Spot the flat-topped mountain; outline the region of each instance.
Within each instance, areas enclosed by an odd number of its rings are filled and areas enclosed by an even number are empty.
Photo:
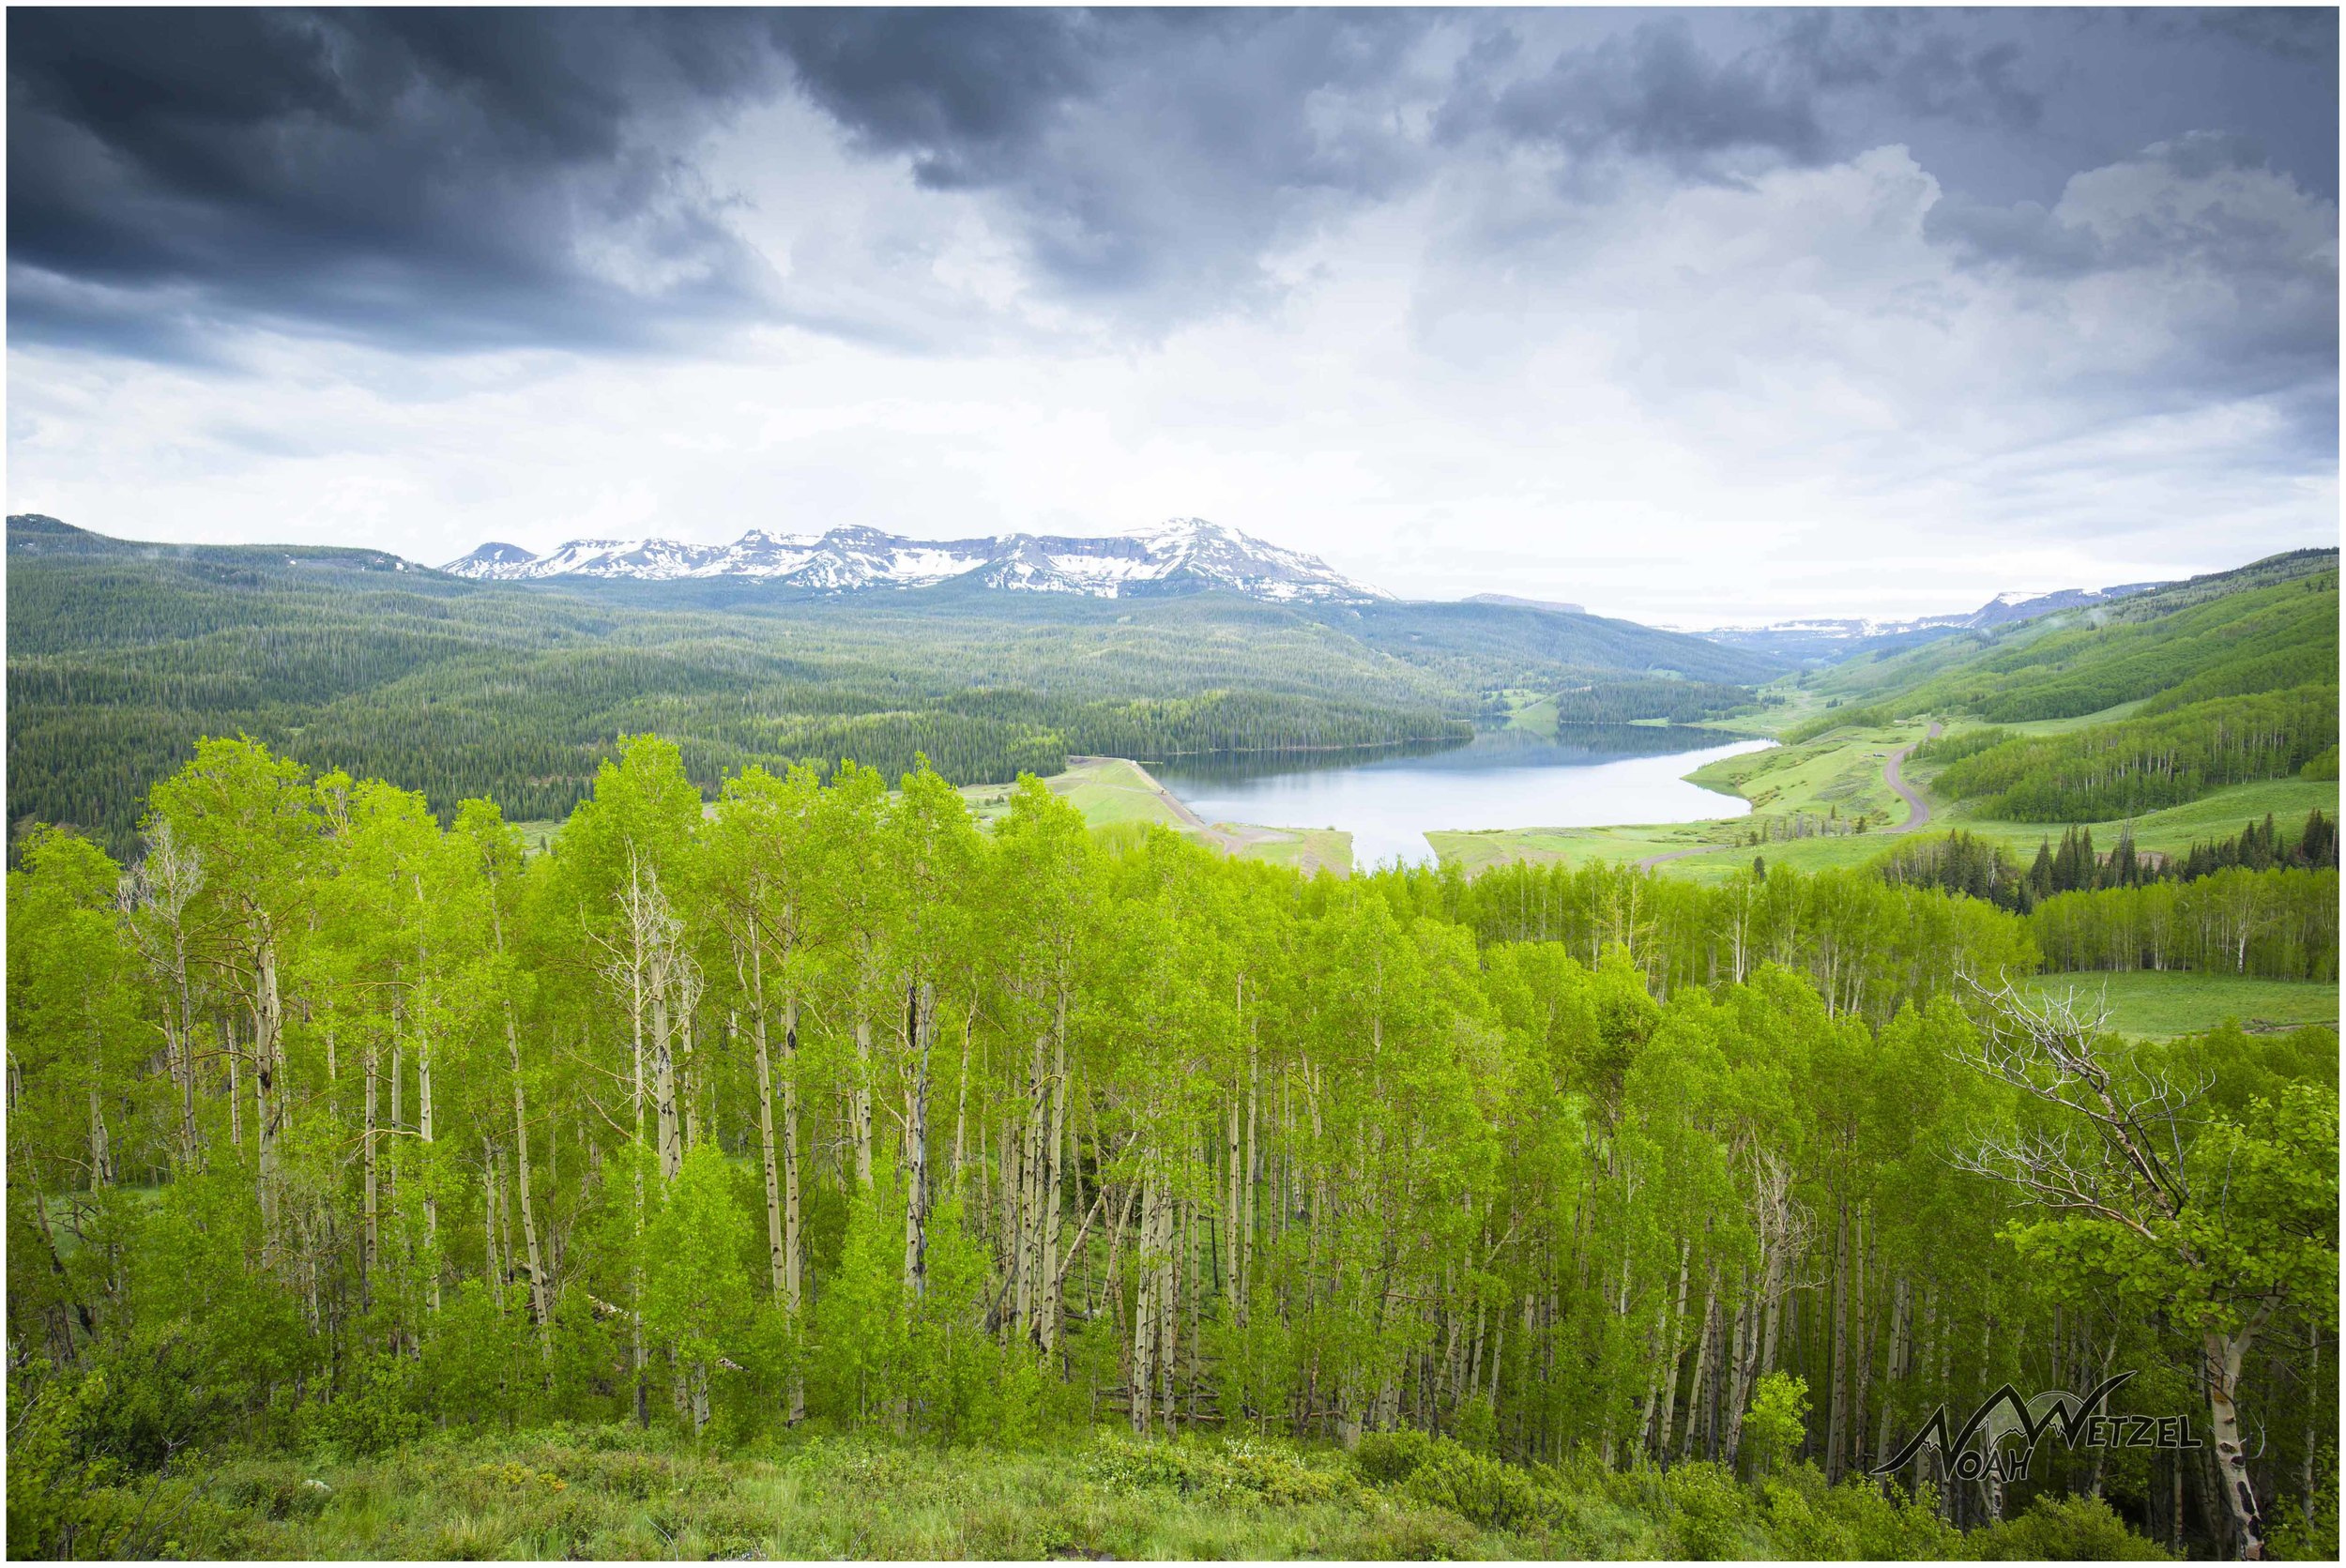
[[[648,580],[744,577],[824,594],[934,586],[955,580],[1004,590],[1123,598],[1169,595],[1216,587],[1267,601],[1368,602],[1392,597],[1337,573],[1318,557],[1283,549],[1204,519],[1187,518],[1133,534],[1084,538],[1024,533],[947,540],[915,540],[862,526],[836,527],[818,534],[779,534],[754,529],[729,544],[705,545],[656,539],[572,540],[541,556],[505,543],[488,543],[441,569],[464,577],[511,581],[571,577]]]
[[[1505,594],[1485,592],[1466,596],[1462,602],[1543,610],[1560,614],[1583,615],[1587,613],[1583,605],[1574,602],[1527,598]]]

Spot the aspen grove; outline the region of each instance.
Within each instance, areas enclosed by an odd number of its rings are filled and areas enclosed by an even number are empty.
[[[2022,1490],[2095,1494],[2169,1548],[2259,1555],[2277,1530],[2335,1505],[2337,1040],[2328,1031],[2123,1042],[2083,1007],[2029,1002],[2010,982],[2040,966],[2030,921],[1982,901],[1859,873],[1744,875],[1713,889],[1631,870],[1389,871],[1346,879],[1222,859],[1166,831],[1100,832],[1030,778],[990,830],[934,771],[739,772],[707,803],[668,741],[631,738],[541,854],[483,799],[436,819],[422,797],[215,738],[153,791],[131,866],[51,829],[22,841],[8,891],[11,1417],[103,1377],[115,1454],[152,1470],[190,1446],[317,1444],[370,1453],[439,1428],[570,1421],[663,1425],[721,1444],[799,1424],[1013,1446],[1102,1422],[1145,1436],[1195,1427],[1339,1442],[1414,1429],[1511,1462],[1755,1469],[1750,1412],[1805,1391],[1786,1441],[1834,1482],[1901,1489],[1969,1528],[2020,1500],[1926,1446],[1897,1473],[1874,1474],[1942,1404],[1954,1423],[2007,1381],[2024,1396],[2134,1371],[2112,1410],[2190,1418],[2198,1449],[2040,1449]]]

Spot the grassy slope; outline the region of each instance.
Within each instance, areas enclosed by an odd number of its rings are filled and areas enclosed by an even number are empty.
[[[2035,992],[2089,1002],[2099,997],[2110,1008],[2112,1024],[2121,1033],[2162,1040],[2212,1029],[2230,1020],[2251,1029],[2322,1025],[2336,1028],[2340,1014],[2338,984],[2187,973],[2139,971],[2127,973],[2063,973],[2037,977],[2027,983]]]
[[[1887,703],[1901,712],[1970,711],[2005,718],[2075,715],[2149,696],[2227,669],[2254,673],[2270,654],[2293,651],[2337,669],[2337,556],[2305,552],[2161,589],[2091,612],[2060,612],[1984,632],[1946,639],[1891,658],[1854,660],[1806,678],[1809,688],[1851,706]],[[2299,677],[2267,679],[2223,685],[2225,691],[2271,690]]]
[[[808,1439],[726,1457],[663,1434],[605,1426],[466,1439],[437,1438],[369,1461],[246,1459],[227,1463],[174,1525],[164,1555],[221,1558],[654,1559],[1635,1559],[1942,1556],[1973,1545],[1918,1513],[1894,1510],[1860,1484],[1828,1490],[1807,1466],[1766,1492],[1736,1484],[1708,1465],[1617,1475],[1547,1472],[1544,1479],[1487,1463],[1463,1472],[1508,1483],[1496,1493],[1433,1499],[1415,1479],[1377,1483],[1340,1451],[1262,1439],[1197,1439],[1143,1445],[1101,1428],[1047,1450],[931,1449]]]
[[[1240,851],[1242,858],[1293,867],[1309,876],[1325,868],[1346,876],[1354,863],[1353,836],[1348,830],[1329,829],[1280,829],[1277,835],[1248,844]],[[1216,824],[1217,828],[1261,832],[1240,825]]]
[[[1182,826],[1179,814],[1165,802],[1162,789],[1143,769],[1123,759],[1097,758],[1074,762],[1067,771],[1045,780],[1046,786],[1083,814],[1088,823],[1095,827],[1135,822],[1176,828]],[[1007,791],[1003,786],[994,786],[990,798],[1006,802]],[[983,797],[989,793],[983,789],[967,793]]]
[[[1704,822],[1584,829],[1522,829],[1428,833],[1438,855],[1459,862],[1469,874],[1514,860],[1569,863],[1633,861],[1689,848],[1716,847],[1718,851],[1664,862],[1659,870],[1705,881],[1720,881],[1760,853],[1770,863],[1806,871],[1863,864],[1888,848],[1893,839],[1879,832],[1770,843],[1755,848],[1743,841],[1750,824],[1744,818]],[[2200,799],[2133,819],[2137,845],[2143,849],[2181,853],[2197,842],[2230,836],[2269,813],[2293,833],[2312,809],[2338,815],[2340,784],[2336,781],[2280,780],[2230,786]],[[1759,775],[1759,787],[1802,785],[1800,792],[1775,796],[1770,811],[1799,809],[1816,813],[1851,796],[1829,797],[1823,791],[1847,789],[1851,772],[1869,766],[1878,782],[1885,738],[1902,731],[1845,732],[1791,751],[1816,754],[1788,769]],[[1977,820],[1935,799],[1928,833],[1956,828],[1999,843],[2026,861],[2046,836],[2058,841],[2066,825]],[[2114,845],[2122,822],[2089,824],[2099,848]],[[1712,784],[1704,774],[1777,754],[1749,754],[1697,771],[1695,782]],[[1911,768],[1905,775],[1911,786],[1927,783]],[[1892,816],[1903,820],[1902,805]]]
[[[1074,805],[1094,829],[1117,829],[1131,825],[1165,827],[1197,839],[1202,837],[1168,801],[1167,793],[1144,768],[1121,758],[1087,758],[1074,762],[1068,770],[1042,781],[1055,793]],[[1242,858],[1294,867],[1309,875],[1323,867],[1348,875],[1352,863],[1351,834],[1339,830],[1217,823],[1211,826],[1225,842],[1219,845]],[[990,823],[1007,810],[1010,785],[968,786],[961,791],[981,823]]]
[[[2231,786],[2196,801],[2133,819],[2138,847],[2175,853],[2187,850],[2192,842],[2231,836],[2269,812],[2293,832],[2316,807],[2335,817],[2339,804],[2338,783],[2288,780]],[[1738,868],[1749,866],[1751,853],[1764,853],[1771,867],[1781,865],[1805,871],[1865,864],[1895,841],[1872,835],[1771,844],[1759,850],[1698,857],[1669,863],[1663,869],[1706,881],[1721,881]],[[2057,843],[2066,825],[2014,823],[1973,819],[1934,801],[1934,815],[1927,833],[1958,829],[2001,844],[2024,863],[2033,859],[2039,843],[2049,837]],[[2124,823],[2113,821],[2089,825],[2099,850],[2112,846]]]
[[[1841,731],[1805,745],[1741,754],[1705,765],[1685,777],[1700,786],[1752,799],[1759,814],[1859,817],[1894,825],[1904,822],[1908,810],[1883,782],[1883,763],[1888,753],[1922,738],[1926,726],[1916,723]],[[1673,874],[1712,860],[1749,864],[1729,852],[1743,845],[1753,825],[1748,816],[1683,823],[1589,828],[1530,828],[1427,833],[1438,856],[1458,861],[1470,874],[1517,859],[1541,863],[1638,860],[1692,848],[1718,848],[1722,852],[1665,863]],[[1849,845],[1861,860],[1880,851],[1886,842],[1875,832],[1841,838],[1770,844],[1763,852]]]
[[[1865,816],[1879,824],[1893,825],[1905,821],[1909,810],[1884,782],[1883,765],[1890,753],[1922,738],[1927,726],[1919,723],[1838,731],[1820,741],[1721,758],[1686,776],[1691,783],[1749,800],[1757,814],[1775,814],[1836,813],[1843,820]]]

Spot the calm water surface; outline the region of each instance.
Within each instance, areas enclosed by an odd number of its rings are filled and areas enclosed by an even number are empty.
[[[1346,830],[1352,833],[1356,861],[1363,867],[1397,860],[1413,864],[1434,859],[1425,830],[1660,823],[1731,817],[1748,814],[1748,801],[1687,784],[1681,776],[1716,758],[1765,748],[1772,743],[1714,731],[1622,725],[1565,726],[1554,741],[1520,731],[1486,731],[1464,744],[1288,755],[1235,754],[1171,759],[1150,766],[1163,784],[1207,820]]]

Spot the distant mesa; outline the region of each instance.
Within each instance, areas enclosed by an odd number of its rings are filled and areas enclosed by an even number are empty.
[[[1533,599],[1496,593],[1481,593],[1469,596],[1463,601],[1468,603],[1534,609],[1572,615],[1586,615],[1585,607],[1577,603]]]
[[[571,540],[541,556],[508,543],[487,543],[441,569],[467,578],[513,581],[572,577],[653,581],[736,577],[825,594],[931,586],[959,580],[987,588],[1109,598],[1158,597],[1217,587],[1266,601],[1369,602],[1392,596],[1340,575],[1316,556],[1285,550],[1204,519],[1182,518],[1136,533],[1101,537],[1019,534],[945,540],[915,540],[861,526],[837,526],[820,533],[781,534],[754,529],[730,544],[706,545],[655,539]]]

